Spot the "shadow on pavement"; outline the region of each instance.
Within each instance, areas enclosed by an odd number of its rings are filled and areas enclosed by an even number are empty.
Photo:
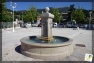
[[[21,47],[21,45],[18,45],[15,49],[16,52],[22,54],[20,49]]]

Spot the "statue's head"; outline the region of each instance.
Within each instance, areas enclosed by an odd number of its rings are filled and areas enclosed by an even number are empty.
[[[45,10],[47,12],[49,12],[50,8],[49,10],[49,7],[46,7]]]

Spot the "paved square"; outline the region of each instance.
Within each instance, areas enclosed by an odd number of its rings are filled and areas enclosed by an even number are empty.
[[[33,27],[29,28],[16,28],[14,33],[13,31],[12,33],[12,29],[10,29],[2,30],[2,61],[43,61],[45,60],[36,59],[27,57],[21,54],[18,48],[19,48],[21,44],[20,39],[27,36],[30,36],[37,35],[35,36],[40,35],[41,37],[41,28],[39,27],[40,28],[36,27]],[[73,39],[74,51],[72,55],[68,57],[64,58],[58,59],[58,61],[84,61],[85,54],[87,53],[90,54],[88,53],[92,54],[92,30],[83,30],[85,29],[74,30],[71,28],[53,28],[52,31],[52,35],[57,36],[63,36],[68,37]],[[84,47],[75,45],[78,44],[85,45]]]

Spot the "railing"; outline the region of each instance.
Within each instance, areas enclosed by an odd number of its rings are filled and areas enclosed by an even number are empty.
[[[11,28],[13,27],[13,22],[0,22],[0,29]],[[15,24],[14,27],[19,27],[19,24]]]

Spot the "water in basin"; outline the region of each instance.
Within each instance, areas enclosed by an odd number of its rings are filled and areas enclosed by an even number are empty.
[[[41,43],[51,44],[52,42],[52,44],[55,43],[53,44],[61,43],[69,41],[69,39],[64,37],[57,36],[53,36],[54,40],[53,38],[53,41],[50,42],[46,41],[40,40],[40,38],[36,36],[29,36],[29,39],[27,39],[28,42]]]

